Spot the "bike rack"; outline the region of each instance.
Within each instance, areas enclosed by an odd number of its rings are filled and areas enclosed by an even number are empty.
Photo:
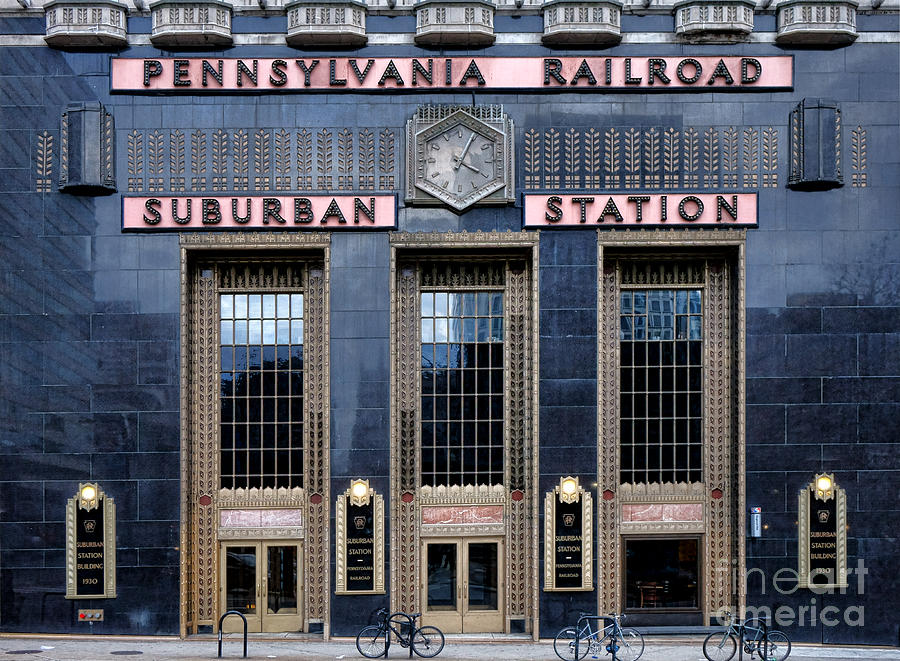
[[[248,654],[248,625],[246,617],[238,611],[234,610],[231,610],[224,613],[220,618],[218,624],[218,658],[222,658],[223,633],[222,628],[222,624],[226,617],[230,615],[237,615],[243,620],[243,658],[247,658]]]
[[[583,627],[583,621],[592,619],[595,620],[604,620],[603,630],[607,627],[607,622],[614,626],[615,622],[614,618],[608,616],[594,615],[581,615],[576,625],[575,650],[575,655],[576,659],[579,658],[579,646],[580,638],[577,632],[581,631]],[[618,661],[617,650],[615,649],[610,650],[612,656],[610,661]]]
[[[384,658],[388,658],[388,654],[391,641],[391,634],[390,623],[395,616],[402,616],[406,618],[408,622],[409,631],[407,635],[407,643],[409,650],[409,658],[413,657],[412,639],[416,629],[414,620],[410,614],[402,611],[391,613],[387,620],[388,628],[386,635],[386,641]],[[400,624],[401,627],[405,625]]]
[[[762,632],[762,648],[757,648],[761,661],[767,661],[768,655],[768,623],[766,619],[759,618],[759,621]],[[744,637],[742,633],[738,642],[739,654],[738,661],[743,661],[744,643]],[[736,617],[735,624],[740,624],[740,620]],[[748,658],[752,661],[753,652]]]

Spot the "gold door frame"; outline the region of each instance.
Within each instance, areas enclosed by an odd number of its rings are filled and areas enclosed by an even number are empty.
[[[503,523],[459,526],[435,526],[426,535],[494,536],[500,533],[505,536],[505,631],[510,630],[510,620],[523,620],[525,629],[537,638],[539,568],[538,543],[537,443],[538,341],[538,232],[478,232],[472,233],[399,233],[391,235],[391,524],[391,610],[420,611],[421,598],[422,505],[435,503],[469,505],[502,502]],[[522,262],[522,270],[506,268],[504,289],[509,297],[504,316],[509,339],[506,354],[508,396],[504,404],[506,412],[506,453],[504,485],[495,487],[422,487],[420,478],[419,349],[418,294],[421,280],[415,259],[467,264],[489,262]]]
[[[328,638],[330,580],[329,575],[329,354],[328,350],[330,233],[230,233],[216,234],[180,234],[181,256],[180,374],[181,446],[181,592],[180,635],[196,633],[201,626],[216,627],[220,613],[219,539],[290,539],[303,542],[304,554],[302,586],[305,610],[303,623],[322,622],[324,634]],[[306,263],[304,360],[306,368],[304,391],[304,476],[302,489],[220,489],[218,435],[219,417],[217,367],[219,327],[217,320],[218,267],[240,261],[242,265],[292,261]],[[300,512],[302,524],[273,529],[219,531],[219,510],[224,508],[261,509],[289,509]],[[279,283],[257,282],[255,286],[278,288]],[[246,270],[242,277],[256,278]]]
[[[701,534],[705,551],[702,561],[702,610],[706,619],[724,608],[742,614],[746,602],[745,575],[745,297],[745,230],[648,230],[617,232],[598,230],[598,461],[597,536],[598,562],[597,577],[599,613],[623,611],[621,583],[623,564],[619,553],[622,534],[645,533],[680,535]],[[677,260],[687,255],[689,259],[716,258],[721,265],[705,269],[704,350],[703,483],[619,484],[619,425],[618,414],[619,380],[619,293],[621,281],[618,263],[623,251],[637,259]],[[702,507],[702,521],[652,522],[626,526],[622,513],[624,504],[683,503]]]

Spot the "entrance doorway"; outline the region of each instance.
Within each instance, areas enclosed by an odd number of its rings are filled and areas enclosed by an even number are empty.
[[[302,574],[301,557],[301,543],[283,542],[233,542],[223,544],[221,548],[222,586],[222,613],[233,610],[241,613],[247,618],[248,632],[294,632],[303,630],[301,578]],[[223,632],[241,632],[243,626],[238,617],[228,617],[223,624]]]
[[[424,569],[423,622],[437,626],[447,633],[503,632],[505,628],[503,597],[504,593],[503,542],[498,539],[461,538],[457,539],[434,539],[425,542],[423,555]]]
[[[663,624],[668,623],[701,624],[701,572],[699,552],[700,544],[698,538],[646,538],[642,539],[625,539],[625,611],[640,617],[639,624]]]

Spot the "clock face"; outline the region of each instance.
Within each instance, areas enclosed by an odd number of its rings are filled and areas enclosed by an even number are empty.
[[[504,164],[502,134],[471,118],[451,118],[452,122],[438,124],[422,132],[417,138],[417,163],[416,186],[433,196],[449,204],[458,210],[462,210],[504,186]]]

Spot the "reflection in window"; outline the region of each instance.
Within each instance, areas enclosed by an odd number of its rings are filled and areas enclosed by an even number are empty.
[[[702,291],[694,289],[624,290],[620,296],[620,367],[621,483],[698,482],[702,480]]]
[[[699,566],[698,539],[644,539],[626,541],[626,607],[630,609],[636,608],[649,609],[663,608],[692,609],[699,608],[698,595]]]
[[[221,418],[220,422],[221,484],[222,488],[302,487],[303,459],[303,294],[223,294],[220,298],[220,382]]]
[[[421,297],[421,360],[422,480],[425,485],[500,484],[503,480],[504,418],[504,363],[503,293],[499,292],[422,292]]]

